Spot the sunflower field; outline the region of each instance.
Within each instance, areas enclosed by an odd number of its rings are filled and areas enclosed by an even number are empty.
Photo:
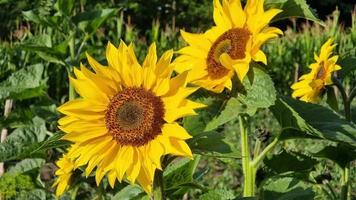
[[[31,200],[59,199],[66,200],[165,200],[245,200],[356,200],[356,5],[353,1],[261,0],[92,0],[0,0],[0,180],[0,200],[16,199]]]

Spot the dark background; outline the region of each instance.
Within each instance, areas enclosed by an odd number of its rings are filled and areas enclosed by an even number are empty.
[[[74,2],[81,5],[76,7],[80,7],[87,10],[96,7],[120,7],[124,13],[124,19],[126,23],[129,23],[139,30],[145,30],[151,28],[152,20],[159,20],[161,27],[167,26],[180,28],[184,27],[188,30],[203,30],[212,25],[212,0],[107,0],[103,1],[97,0],[82,0]],[[48,15],[52,14],[54,0],[0,0],[0,40],[9,40],[9,34],[19,28],[25,22],[22,18],[22,11],[31,10],[38,8],[38,12]],[[340,10],[340,22],[346,26],[350,26],[351,22],[351,15],[352,11],[355,7],[356,0],[307,0],[310,6],[315,10],[319,17],[323,20],[337,8]],[[281,25],[286,24],[286,21]]]

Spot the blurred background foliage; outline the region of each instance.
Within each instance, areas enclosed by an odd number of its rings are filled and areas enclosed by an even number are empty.
[[[62,153],[66,144],[55,142],[59,138],[56,126],[58,115],[55,107],[68,100],[68,80],[67,73],[71,66],[78,66],[80,61],[86,64],[85,51],[105,65],[105,46],[109,40],[116,45],[121,41],[134,42],[139,59],[142,60],[150,43],[156,42],[159,54],[168,49],[178,50],[184,44],[180,37],[179,30],[183,29],[193,32],[201,32],[212,25],[212,0],[149,0],[105,0],[84,0],[74,1],[74,7],[66,7],[65,1],[45,0],[0,0],[0,110],[5,110],[5,99],[14,99],[11,115],[0,118],[0,128],[7,128],[10,134],[8,142],[0,148],[14,147],[16,152],[9,152],[2,160],[7,160],[4,167],[12,172],[0,178],[0,192],[5,193],[9,199],[32,199],[54,198],[51,194],[44,192],[53,191],[50,186],[53,181],[55,167],[53,163]],[[290,86],[300,74],[306,71],[308,66],[313,60],[313,55],[329,37],[334,37],[337,44],[336,53],[342,56],[356,56],[356,12],[353,1],[326,0],[320,1],[309,0],[308,2],[325,22],[325,26],[298,19],[293,19],[275,23],[286,32],[283,37],[269,42],[264,48],[269,62],[268,70],[279,93],[290,95]],[[229,193],[233,196],[241,193],[241,164],[235,159],[221,158],[217,159],[205,156],[192,162],[185,160],[180,161],[180,166],[188,166],[191,170],[184,178],[199,180],[201,185],[195,185],[196,188],[206,187],[224,191],[229,199]],[[114,193],[127,185],[121,183],[112,191],[105,182],[100,188],[90,189],[95,185],[93,179],[80,183],[76,192],[78,199],[105,196],[117,200],[126,192]],[[266,142],[279,129],[277,122],[269,111],[260,111],[253,120],[253,138],[262,138]],[[306,157],[313,169],[313,177],[321,176],[320,181],[327,181],[329,187],[339,189],[337,170],[328,160],[316,163]],[[279,149],[299,150],[305,154],[318,151],[331,142],[296,140],[284,142]],[[222,128],[229,137],[224,139],[238,144],[237,138],[233,137],[236,133],[237,121],[231,121]],[[260,181],[264,179],[273,166],[267,166],[257,174]],[[203,190],[194,190],[182,198],[196,198]],[[352,74],[346,81],[349,88],[355,85],[356,75]],[[37,159],[25,160],[20,156],[29,151]],[[141,191],[136,188],[130,188],[129,194],[136,197]],[[169,176],[167,171],[167,179],[179,183],[179,177]],[[282,179],[282,186],[294,181],[290,179]],[[304,199],[310,198],[310,191],[304,190]],[[325,194],[321,193],[314,199],[326,199]],[[323,190],[317,183],[313,189]],[[202,143],[197,149],[210,145]],[[43,150],[53,146],[56,150]],[[71,194],[67,194],[63,199],[69,199]],[[296,185],[296,188],[304,188],[304,185]],[[182,194],[186,189],[171,196]],[[31,76],[24,78],[23,74],[31,74]],[[195,168],[199,169],[197,173],[192,174]],[[25,194],[17,191],[32,191]]]

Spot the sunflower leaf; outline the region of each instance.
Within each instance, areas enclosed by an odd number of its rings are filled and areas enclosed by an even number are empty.
[[[11,76],[4,81],[0,83],[0,100],[8,98],[13,99],[19,99],[19,100],[31,98],[43,95],[46,87],[45,83],[46,81],[42,79],[44,68],[42,64],[35,64],[19,70],[11,75]]]
[[[321,150],[319,152],[313,153],[313,156],[317,157],[324,158],[331,160],[338,164],[341,168],[343,168],[350,162],[354,160],[356,160],[356,152],[355,148],[352,148],[348,146],[338,144],[340,145],[334,146],[327,146],[325,147]]]
[[[289,152],[283,149],[280,153],[276,154],[271,157],[264,160],[264,164],[271,170],[275,173],[279,174],[292,171],[295,172],[303,172],[301,171],[307,172],[311,171],[318,162],[317,160],[311,157],[295,152]],[[282,166],[281,163],[285,163]]]
[[[297,200],[301,199],[308,200],[313,200],[315,195],[315,192],[303,182],[298,180],[294,178],[286,177],[282,178],[280,178],[273,180],[263,187],[262,193],[261,195],[261,199],[268,200]]]
[[[258,67],[253,67],[246,76],[243,81],[244,91],[238,94],[237,98],[242,104],[246,106],[244,110],[248,115],[252,116],[256,113],[258,109],[263,108],[267,108],[275,104],[276,96],[276,91],[274,87],[274,83],[267,73]]]
[[[26,159],[22,160],[15,165],[14,167],[10,168],[8,172],[6,173],[25,173],[30,171],[34,169],[37,169],[41,167],[45,164],[45,160],[40,158],[36,158],[38,159]]]
[[[333,141],[344,143],[354,146],[356,146],[356,126],[353,124],[348,122],[342,118],[337,114],[331,110],[327,108],[320,105],[308,103],[293,99],[289,97],[281,97],[277,99],[276,104],[270,108],[272,112],[283,129],[282,134],[286,131],[294,130],[304,134]]]
[[[72,18],[73,22],[77,24],[77,25],[81,30],[89,35],[95,33],[100,26],[108,19],[113,16],[116,12],[117,14],[118,9],[108,8],[104,9],[95,11],[88,11],[80,13],[79,13]]]
[[[209,131],[213,130],[226,123],[232,120],[237,118],[240,113],[245,113],[246,107],[245,105],[241,104],[239,100],[236,98],[230,98],[227,102],[225,108],[221,111],[219,115],[212,119],[206,126],[204,131],[208,132]]]
[[[265,3],[265,7],[266,9],[275,8],[280,9],[283,11],[273,18],[272,22],[274,22],[288,18],[293,17],[302,18],[313,21],[320,24],[320,25],[324,25],[324,22],[319,19],[318,18],[314,10],[312,10],[305,0],[266,0]]]
[[[211,190],[206,193],[202,194],[199,198],[199,200],[219,200],[223,199],[226,200],[230,200],[235,199],[234,193],[230,190],[214,189],[216,190]]]
[[[342,59],[341,59],[338,64],[342,67],[340,71],[338,71],[338,74],[341,79],[344,79],[347,75],[356,70],[356,57],[346,57]]]
[[[193,160],[192,160],[185,158],[179,160],[168,165],[164,172],[164,181],[166,188],[167,191],[171,191],[170,194],[172,196],[180,194],[185,193],[189,187],[184,187],[184,184],[191,183],[193,182],[193,175],[195,171],[200,160],[200,156],[198,155],[199,156],[195,156]]]

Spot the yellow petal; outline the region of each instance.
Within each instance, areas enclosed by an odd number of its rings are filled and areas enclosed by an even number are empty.
[[[204,51],[209,51],[211,45],[210,41],[206,38],[205,38],[204,34],[194,34],[186,32],[183,30],[180,31],[181,35],[186,42],[191,46],[193,46]]]
[[[162,131],[163,135],[167,135],[165,136],[170,137],[181,139],[184,140],[192,138],[192,136],[188,134],[188,132],[182,127],[179,124],[175,123],[170,123],[172,124],[167,123],[163,125]]]
[[[267,58],[263,51],[259,50],[260,51],[256,51],[258,52],[252,56],[253,60],[257,62],[261,62],[266,65],[267,65]]]
[[[127,170],[126,175],[127,173],[127,179],[133,184],[134,184],[136,179],[139,174],[141,167],[141,156],[137,149],[135,148],[133,148],[133,160],[131,165],[130,166]]]

